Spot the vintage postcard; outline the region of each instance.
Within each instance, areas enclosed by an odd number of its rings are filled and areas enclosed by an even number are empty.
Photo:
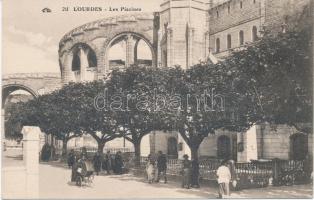
[[[313,26],[314,0],[99,0],[2,0],[2,78],[1,153],[2,157],[1,180],[1,196],[5,199],[81,199],[194,198],[207,199],[226,198],[313,199]]]

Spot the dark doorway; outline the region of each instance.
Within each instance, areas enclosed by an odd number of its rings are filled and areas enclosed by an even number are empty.
[[[308,152],[308,140],[307,135],[301,134],[295,134],[291,136],[290,137],[290,159],[293,160],[304,160]]]
[[[217,141],[217,157],[220,159],[230,159],[231,157],[231,142],[229,137],[224,135],[223,135],[219,137]]]
[[[169,137],[171,138],[168,138],[168,151],[167,153],[169,158],[176,159],[178,158],[177,143],[177,139],[173,137]]]

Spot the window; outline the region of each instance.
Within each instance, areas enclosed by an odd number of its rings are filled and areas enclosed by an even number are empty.
[[[243,5],[242,0],[240,3],[240,7],[242,10]]]
[[[239,32],[239,44],[242,45],[244,44],[244,34],[242,30]]]
[[[217,10],[216,13],[217,19],[219,16],[219,12]]]
[[[254,5],[256,2],[256,0],[253,0]]]
[[[216,53],[220,52],[220,40],[218,37],[216,40]]]
[[[228,5],[228,14],[230,14],[230,5]]]
[[[257,27],[255,26],[253,26],[252,31],[252,41],[255,42],[256,41],[258,37],[257,36]]]
[[[231,47],[231,36],[229,33],[227,36],[227,49],[230,49]]]

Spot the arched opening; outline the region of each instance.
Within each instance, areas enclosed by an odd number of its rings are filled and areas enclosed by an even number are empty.
[[[146,66],[151,67],[153,59],[153,52],[152,45],[142,36],[136,33],[122,33],[114,38],[109,44],[107,48],[107,52],[106,56],[108,66],[109,64],[109,69],[123,68],[128,67],[134,65]]]
[[[169,137],[171,138],[168,138],[167,147],[167,153],[169,158],[177,159],[178,157],[177,143],[177,139],[173,137]]]
[[[152,66],[152,53],[149,46],[147,44],[144,40],[141,39],[136,42],[136,43],[134,51],[134,63],[140,66]]]
[[[217,141],[217,157],[220,159],[230,159],[231,157],[231,142],[229,137],[224,135],[221,136],[220,135]]]
[[[308,152],[308,139],[307,135],[299,133],[298,134],[294,134],[291,136],[290,137],[290,159],[293,160],[304,160]]]
[[[126,41],[121,38],[118,39],[120,40],[115,41],[109,49],[108,54],[109,63],[109,67],[110,69],[123,68],[125,67],[126,59]]]
[[[218,37],[216,40],[216,53],[219,53],[220,51],[220,40]]]
[[[17,112],[19,112],[16,108],[16,104],[20,102],[25,102],[29,100],[37,97],[37,93],[35,92],[31,89],[25,86],[21,85],[8,85],[3,87],[2,92],[2,126],[2,131],[5,135],[5,138],[18,139],[22,137],[21,133],[20,133],[22,128],[20,124],[12,123],[14,122],[9,121],[9,117]]]
[[[257,32],[257,27],[255,26],[253,26],[252,31],[252,41],[254,42],[258,39]]]
[[[240,46],[244,44],[244,32],[241,30],[239,33],[239,44]]]
[[[72,64],[72,71],[77,71],[84,67],[85,68],[96,67],[97,65],[97,58],[95,53],[93,49],[92,51],[92,48],[85,44],[81,43],[75,45],[72,50],[73,55]]]
[[[229,33],[227,36],[227,49],[230,49],[232,45],[231,42],[231,36]]]

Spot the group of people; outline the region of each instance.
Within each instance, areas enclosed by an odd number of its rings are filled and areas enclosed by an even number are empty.
[[[158,182],[162,176],[164,180],[164,183],[167,183],[167,178],[166,174],[167,166],[167,160],[166,155],[161,152],[163,151],[159,151],[158,154],[157,159],[156,159],[151,155],[148,156],[146,167],[147,179],[149,183]]]
[[[107,174],[111,174],[111,171],[116,174],[121,174],[125,171],[123,170],[124,165],[122,155],[123,154],[119,151],[114,155],[115,156],[111,155],[110,151],[106,151],[108,152],[104,155],[100,152],[96,152],[91,161],[93,165],[94,171],[98,176],[101,170],[106,170]],[[75,153],[73,149],[72,149],[68,155],[68,160],[67,158],[69,168],[73,168],[74,164],[78,162],[80,159],[84,158],[84,160],[88,160],[87,156],[87,152],[85,148],[83,148],[80,156],[76,155]]]
[[[149,155],[147,160],[146,169],[147,179],[148,183],[158,182],[163,176],[165,184],[167,182],[167,178],[166,174],[167,168],[167,160],[166,155],[159,151],[156,159],[151,155]],[[229,185],[231,184],[232,178],[235,173],[234,161],[230,160],[225,160],[221,162],[221,163],[216,173],[217,177],[217,181],[219,186],[219,192],[218,190],[219,198],[228,197],[230,196],[230,189]],[[199,164],[196,159],[190,160],[188,155],[184,155],[183,158],[180,174],[182,175],[182,188],[190,189],[190,187],[194,187],[199,188]],[[234,188],[236,183],[232,182]]]

